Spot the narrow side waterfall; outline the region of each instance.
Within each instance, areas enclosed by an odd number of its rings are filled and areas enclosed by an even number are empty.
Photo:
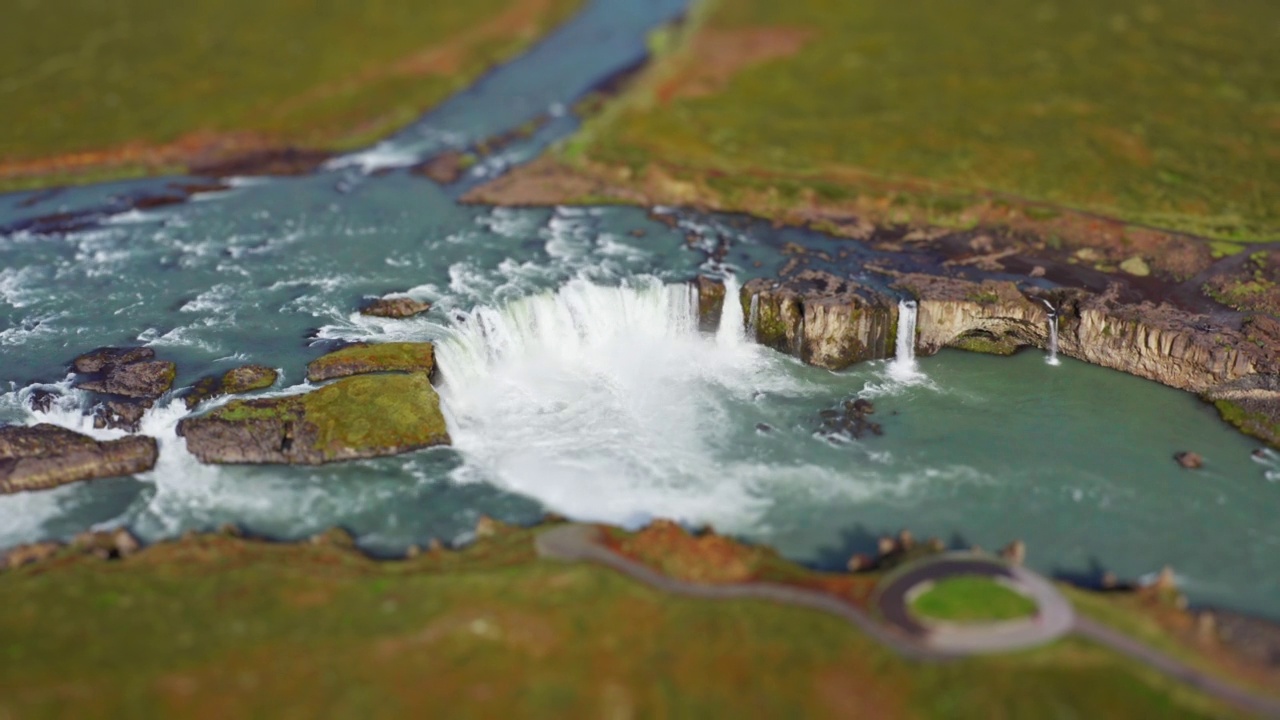
[[[740,301],[740,283],[731,275],[724,279],[725,291],[724,302],[721,313],[720,322],[716,337],[719,344],[732,346],[740,345],[746,341],[746,325]]]
[[[899,301],[897,333],[895,340],[895,354],[888,366],[890,377],[900,381],[908,381],[919,377],[920,373],[915,358],[915,345],[918,305],[914,299],[904,299]]]
[[[1046,300],[1042,299],[1043,304],[1047,307],[1048,320],[1049,338],[1046,361],[1047,364],[1056,366],[1060,364],[1058,357],[1058,311]]]
[[[752,294],[749,307],[749,315],[747,325],[747,335],[750,340],[754,341],[758,340],[759,313],[759,294]]]

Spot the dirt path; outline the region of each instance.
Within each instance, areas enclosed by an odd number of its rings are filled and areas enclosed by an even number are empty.
[[[539,556],[570,561],[590,561],[604,565],[657,589],[676,595],[709,599],[760,599],[823,611],[844,619],[905,658],[922,661],[942,661],[1000,649],[1000,643],[974,636],[966,642],[957,643],[930,641],[921,642],[905,631],[881,624],[859,609],[831,595],[798,587],[758,582],[717,585],[695,584],[674,579],[598,544],[597,529],[584,525],[570,524],[555,527],[538,535],[534,542]],[[1050,619],[1033,634],[1041,639],[1036,644],[1050,641],[1069,631],[1107,647],[1166,675],[1215,697],[1262,716],[1280,718],[1280,700],[1263,697],[1217,679],[1154,650],[1116,631],[1073,613],[1067,603],[1048,581],[1021,568],[1012,568],[1009,575],[1021,584],[1028,582],[1038,602],[1043,594],[1048,606],[1042,606],[1041,613]],[[925,573],[913,581],[914,569],[893,581],[891,587],[900,587],[947,573],[948,561],[944,559],[919,569]],[[1018,634],[1016,647],[1025,647],[1030,635]]]

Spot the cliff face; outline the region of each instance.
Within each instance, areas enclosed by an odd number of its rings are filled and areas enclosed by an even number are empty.
[[[1057,312],[1059,353],[1195,393],[1215,402],[1225,417],[1272,444],[1280,443],[1280,324],[1262,315],[1236,327],[1231,319],[1219,320],[1163,305],[1120,303],[1113,293],[1094,294],[1079,290],[1060,289],[1024,294],[1013,282],[977,282],[926,275],[901,275],[895,282],[892,295],[823,272],[805,271],[785,280],[750,280],[742,290],[741,301],[755,340],[813,365],[836,370],[860,361],[892,357],[898,323],[898,297],[915,296],[918,301],[916,348],[919,354],[930,355],[945,347],[1007,355],[1027,346],[1047,348],[1050,335],[1050,306]]]
[[[885,358],[892,356],[897,318],[897,299],[824,272],[804,271],[785,281],[752,280],[743,287],[741,296],[749,334],[754,330],[754,339],[760,343],[797,357],[809,364],[830,369],[840,369],[861,361]]]

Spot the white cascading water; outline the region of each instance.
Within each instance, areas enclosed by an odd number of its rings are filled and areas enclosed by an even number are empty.
[[[914,299],[904,299],[899,301],[897,334],[895,340],[895,355],[888,365],[889,376],[895,380],[903,382],[909,382],[922,377],[915,359],[915,345],[918,305]]]
[[[576,280],[555,292],[525,298],[499,309],[483,307],[461,317],[453,333],[436,345],[443,379],[441,391],[454,445],[468,461],[454,476],[460,481],[485,481],[533,498],[568,517],[633,525],[658,516],[728,528],[747,526],[765,505],[752,486],[777,471],[732,453],[736,403],[749,403],[757,393],[794,391],[795,380],[778,370],[780,359],[744,339],[741,303],[725,302],[718,333],[713,338],[698,332],[696,303],[684,286],[666,286],[655,280],[610,288]],[[727,299],[737,298],[737,282],[726,281]]]
[[[1046,300],[1041,300],[1048,310],[1048,327],[1049,331],[1048,352],[1045,363],[1054,366],[1061,364],[1058,358],[1058,314],[1056,309]]]

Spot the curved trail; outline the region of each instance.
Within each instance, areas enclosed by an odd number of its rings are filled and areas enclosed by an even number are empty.
[[[546,530],[534,539],[539,556],[570,561],[590,561],[604,565],[657,589],[676,595],[708,599],[760,599],[823,611],[844,619],[903,657],[921,661],[939,661],[955,659],[1001,648],[976,638],[974,643],[921,642],[906,632],[878,623],[866,613],[847,602],[822,592],[772,583],[752,582],[727,585],[704,585],[674,579],[598,544],[595,529],[587,525],[569,524]],[[1042,633],[1049,640],[1068,631],[1109,648],[1205,693],[1262,716],[1280,718],[1280,700],[1264,697],[1217,679],[1091,620],[1074,614],[1068,604],[1064,612],[1053,599],[1047,613],[1055,627],[1065,618],[1070,620],[1069,626]],[[1022,583],[1031,582],[1037,602],[1041,597],[1041,590],[1048,589],[1050,597],[1061,597],[1046,580],[1019,568],[1010,568],[1010,575]],[[935,574],[946,567],[946,560],[932,562],[936,567],[929,574]],[[918,571],[910,570],[889,587],[900,586],[901,581]]]

